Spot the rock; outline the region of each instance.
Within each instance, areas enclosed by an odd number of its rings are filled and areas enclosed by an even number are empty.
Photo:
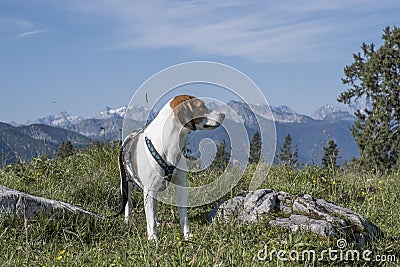
[[[216,206],[209,214],[210,221],[218,221],[222,222],[233,221],[240,223],[249,222],[257,222],[259,218],[264,217],[267,222],[270,226],[283,227],[294,231],[303,230],[312,232],[331,239],[338,238],[345,238],[352,241],[358,246],[362,247],[369,241],[371,241],[378,237],[380,230],[373,224],[365,218],[349,209],[341,207],[335,204],[322,199],[316,199],[307,194],[296,196],[285,192],[268,189],[260,189],[251,192],[244,196],[237,196],[229,200],[223,202]]]
[[[19,191],[8,188],[0,185],[0,219],[4,214],[12,215],[24,218],[30,218],[41,213],[48,214],[64,215],[73,214],[77,214],[93,216],[98,216],[94,214],[75,206],[69,204],[64,202],[33,196],[28,194],[23,193]]]

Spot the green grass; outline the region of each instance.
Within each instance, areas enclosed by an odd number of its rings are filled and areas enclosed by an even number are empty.
[[[142,195],[138,193],[133,193],[135,207],[130,226],[124,225],[122,216],[116,219],[110,217],[119,209],[120,196],[117,160],[118,148],[109,145],[92,147],[65,159],[44,160],[35,159],[29,164],[7,166],[0,170],[0,184],[31,194],[64,201],[106,217],[101,219],[81,218],[77,216],[62,218],[51,216],[40,216],[26,221],[22,218],[3,217],[0,221],[0,266],[322,266],[374,266],[379,265],[394,266],[399,265],[400,253],[400,175],[396,173],[389,175],[379,175],[355,170],[331,171],[313,167],[289,170],[282,167],[273,167],[267,175],[262,187],[285,191],[294,194],[308,193],[317,198],[322,198],[351,209],[366,217],[383,231],[383,236],[371,244],[369,249],[376,255],[395,255],[397,262],[331,261],[327,258],[320,262],[280,261],[275,257],[271,260],[260,261],[257,256],[260,251],[283,250],[314,250],[318,253],[329,248],[336,249],[336,241],[327,239],[305,232],[292,233],[286,230],[270,227],[262,219],[256,224],[239,225],[232,223],[221,224],[217,223],[211,224],[207,222],[206,215],[217,203],[190,209],[189,214],[193,236],[189,242],[182,240],[176,208],[160,202],[158,213],[160,222],[158,243],[147,241]],[[216,178],[218,174],[214,170],[206,173],[188,175],[188,180],[191,185],[199,185]],[[250,177],[250,169],[241,181],[226,198],[235,195],[245,193]]]

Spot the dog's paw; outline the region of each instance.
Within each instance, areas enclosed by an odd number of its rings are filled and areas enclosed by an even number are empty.
[[[193,235],[190,233],[185,233],[184,236],[185,241],[187,241],[191,239],[192,239]]]
[[[148,238],[149,241],[157,242],[158,240],[158,238],[156,234],[151,234],[153,235],[149,235]]]

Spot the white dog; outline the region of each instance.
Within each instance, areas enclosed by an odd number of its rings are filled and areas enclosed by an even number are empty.
[[[124,141],[120,152],[119,163],[121,180],[122,208],[120,214],[125,213],[125,221],[128,223],[132,208],[131,193],[133,186],[143,191],[148,238],[157,239],[157,215],[156,211],[157,203],[156,197],[158,192],[163,191],[170,182],[178,185],[175,191],[181,227],[185,239],[189,239],[190,231],[187,215],[187,204],[186,171],[176,167],[181,159],[182,150],[186,137],[190,132],[198,130],[208,130],[217,128],[223,121],[225,116],[221,113],[209,112],[203,101],[195,97],[187,95],[181,95],[175,97],[161,109],[158,115],[147,127],[128,136]]]

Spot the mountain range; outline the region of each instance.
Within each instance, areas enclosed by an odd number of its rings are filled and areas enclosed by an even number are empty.
[[[220,106],[214,103],[208,105],[224,113],[235,113],[230,115],[232,126],[243,122],[250,140],[253,134],[261,128],[269,125],[274,118],[277,136],[277,152],[283,143],[285,136],[290,133],[294,142],[298,147],[299,163],[320,163],[323,149],[329,139],[334,139],[338,145],[341,157],[340,163],[357,156],[359,152],[349,129],[355,119],[353,113],[355,108],[360,107],[344,108],[327,105],[320,108],[311,116],[304,115],[297,113],[287,106],[271,107],[264,105],[247,104],[237,101],[230,101],[224,106]],[[3,164],[13,162],[19,159],[24,160],[29,160],[33,157],[46,153],[51,156],[55,155],[60,144],[66,140],[70,140],[75,147],[82,147],[94,140],[116,140],[120,139],[124,115],[127,111],[127,106],[116,109],[107,108],[94,117],[86,119],[81,116],[72,116],[65,112],[55,115],[51,115],[28,122],[23,125],[13,125],[5,123],[0,123],[0,148]],[[145,124],[148,108],[143,106],[130,107],[129,113],[137,120],[132,122],[135,128],[140,128]],[[196,153],[200,140],[205,137],[204,133],[191,134],[189,141],[190,149]],[[222,129],[208,132],[209,137],[218,143],[229,138]]]
[[[0,122],[0,140],[1,166],[19,161],[25,161],[41,155],[53,156],[57,154],[58,148],[63,141],[70,140],[75,148],[84,147],[90,142],[90,138],[74,132],[64,129],[43,124],[35,124],[20,126],[15,126]]]

